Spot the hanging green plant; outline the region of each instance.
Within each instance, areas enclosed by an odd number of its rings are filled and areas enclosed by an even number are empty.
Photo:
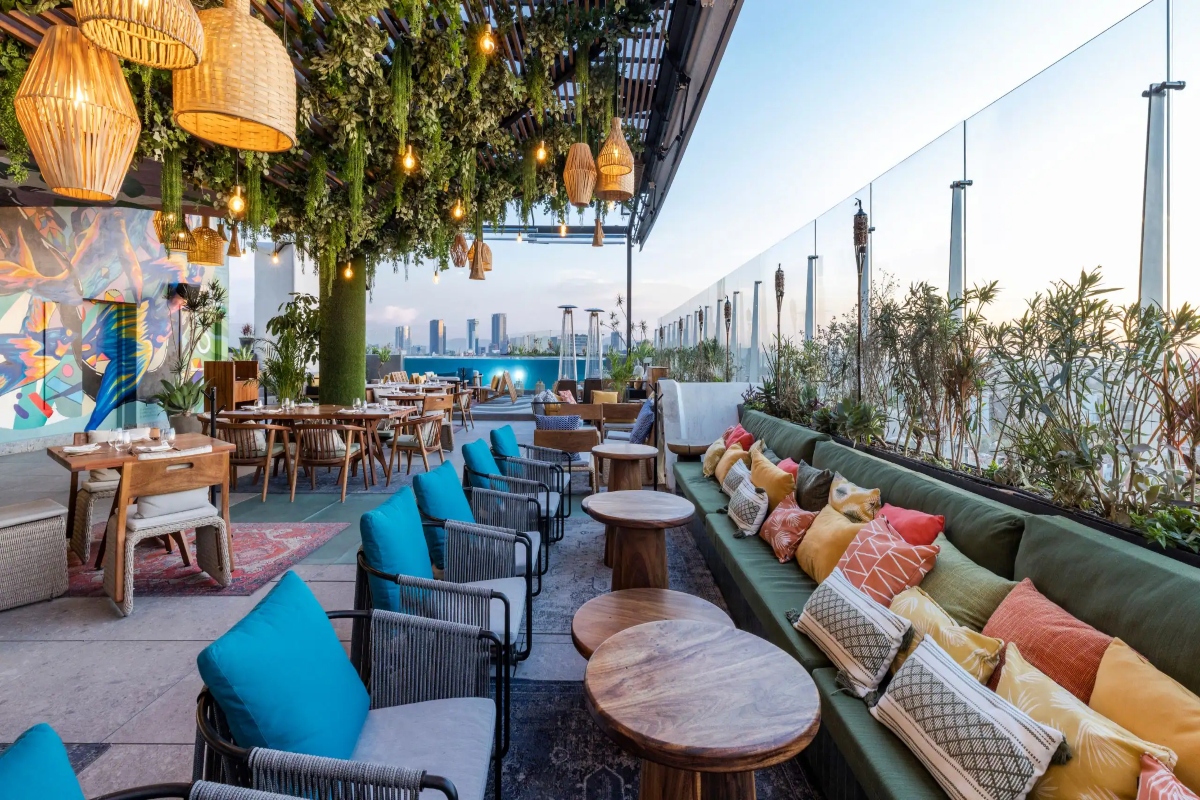
[[[345,171],[348,195],[348,206],[350,221],[350,230],[355,233],[361,229],[363,208],[363,183],[365,171],[366,147],[366,134],[365,127],[360,123],[356,128],[348,146]]]
[[[529,106],[539,127],[543,126],[549,91],[549,83],[540,53],[534,53],[526,64],[525,85]]]
[[[412,93],[412,48],[408,41],[403,39],[398,42],[394,52],[390,79],[393,123],[398,133],[398,140],[402,147],[406,143],[408,134],[408,119]]]
[[[29,147],[24,134],[17,121],[13,99],[28,67],[28,60],[19,44],[11,39],[6,39],[0,47],[0,136],[8,152],[10,163],[7,170],[8,177],[18,184],[24,182],[28,176],[28,171],[25,165],[29,157]]]
[[[163,230],[173,234],[182,219],[182,198],[183,192],[182,169],[182,155],[180,150],[173,148],[164,151],[160,179],[160,194],[162,214],[165,222]]]
[[[426,14],[427,0],[393,0],[393,11],[408,23],[409,33],[414,39],[418,39],[422,36]]]
[[[263,227],[267,217],[267,209],[264,202],[262,180],[266,162],[266,155],[247,152],[245,158],[247,170],[246,203],[245,223],[249,231],[258,233]]]
[[[486,24],[473,24],[469,26],[467,34],[468,40],[468,92],[471,98],[477,101],[480,95],[479,89],[480,81],[488,64],[488,54],[484,52],[481,43],[483,34],[490,26]]]
[[[476,188],[477,153],[473,150],[469,150],[464,154],[461,177],[461,183],[464,201],[468,207],[474,202]]]
[[[522,159],[522,194],[520,207],[522,223],[527,226],[532,220],[533,207],[537,197],[537,163],[534,151],[536,145],[531,145],[524,153]]]
[[[575,75],[577,90],[576,101],[576,113],[579,118],[578,123],[582,126],[586,125],[587,113],[586,109],[590,88],[590,65],[589,61],[590,41],[581,41],[575,53],[576,67]]]
[[[319,207],[327,195],[327,184],[326,180],[327,162],[324,154],[316,154],[311,162],[305,194],[305,216],[307,220],[312,221],[316,220]]]

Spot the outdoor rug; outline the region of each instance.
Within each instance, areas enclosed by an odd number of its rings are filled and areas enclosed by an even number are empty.
[[[503,762],[503,789],[506,800],[637,800],[640,761],[622,750],[601,732],[586,709],[582,682],[571,682],[514,680],[512,686],[512,745]],[[794,760],[756,773],[757,800],[818,800],[822,796],[813,787],[799,763]],[[485,797],[493,796],[490,787]]]
[[[386,494],[394,493],[403,486],[411,485],[412,477],[407,471],[398,468],[393,471],[390,486],[385,486],[385,477],[383,468],[376,464],[376,483],[364,490],[361,467],[356,473],[347,477],[347,494],[381,493]],[[303,468],[297,477],[296,492],[298,496],[305,493],[341,493],[340,468],[336,466],[328,470],[324,467],[316,467],[316,490],[312,489],[309,476]],[[269,495],[279,494],[286,498],[290,493],[290,484],[285,470],[281,467],[279,475],[271,478],[268,489]],[[261,481],[252,481],[250,475],[243,475],[238,482],[237,492],[261,492],[262,486]],[[413,468],[415,473],[419,474],[425,470],[418,456]],[[441,464],[434,454],[429,465],[434,469]]]
[[[177,549],[168,552],[155,540],[146,540],[138,545],[135,555],[134,591],[137,596],[168,596],[209,595],[248,596],[313,552],[347,527],[347,523],[233,523],[234,571],[230,586],[221,587],[195,565],[194,530],[184,533],[192,558],[192,566],[184,566]],[[69,556],[69,597],[104,597],[103,571],[81,563],[72,552]],[[93,563],[105,528],[100,523],[93,531],[92,559]]]

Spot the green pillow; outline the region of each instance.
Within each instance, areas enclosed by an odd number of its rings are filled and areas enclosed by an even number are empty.
[[[949,541],[943,532],[937,536],[934,543],[941,548],[934,568],[923,579],[920,586],[937,604],[959,623],[980,632],[995,610],[1017,583],[1006,579],[973,562]]]

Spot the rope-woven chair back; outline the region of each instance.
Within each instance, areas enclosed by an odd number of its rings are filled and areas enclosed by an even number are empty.
[[[297,427],[300,438],[300,453],[302,458],[313,460],[336,460],[344,457],[346,448],[346,441],[340,433],[346,426]]]
[[[371,668],[369,691],[373,708],[458,697],[491,697],[490,675],[492,646],[487,639],[480,638],[480,628],[456,623],[376,610],[371,619]],[[437,669],[428,668],[433,662],[443,666]]]
[[[379,798],[383,800],[418,800],[423,771],[362,762],[291,753],[255,747],[251,752],[249,760],[255,788],[292,797],[301,797],[313,800],[350,800],[354,798]]]
[[[254,430],[258,426],[242,425],[232,425],[224,423],[217,423],[217,438],[235,445],[236,449],[233,457],[239,459],[261,458],[265,454],[266,444],[266,433],[262,430]]]
[[[442,415],[439,412],[436,417],[420,424],[420,435],[427,449],[433,449],[440,448],[441,440]]]

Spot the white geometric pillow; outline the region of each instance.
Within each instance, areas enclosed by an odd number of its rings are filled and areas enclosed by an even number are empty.
[[[1027,795],[1052,762],[1058,763],[1068,757],[1062,733],[1039,723],[973,678],[927,634],[896,674],[870,713],[904,741],[949,795],[957,800],[1016,800]]]
[[[729,502],[727,511],[730,518],[739,529],[734,535],[736,539],[756,535],[766,517],[769,503],[765,489],[755,487],[750,480],[742,480]]]
[[[896,655],[908,642],[912,625],[909,621],[893,613],[852,585],[840,568],[835,568],[829,577],[817,587],[806,603],[802,613],[788,612],[788,619],[796,629],[808,635],[825,653],[838,668],[838,683],[859,698],[866,697],[877,690]]]
[[[744,481],[749,482],[750,474],[750,470],[743,461],[738,459],[728,471],[724,480],[721,485],[722,491],[727,495],[732,497],[740,484]]]

